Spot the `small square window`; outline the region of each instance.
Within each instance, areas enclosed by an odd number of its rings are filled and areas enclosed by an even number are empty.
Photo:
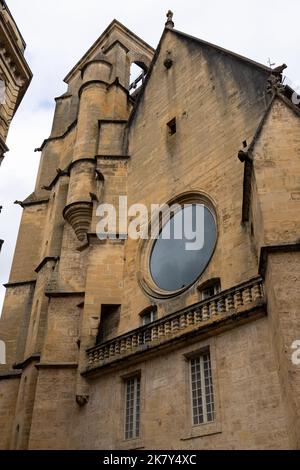
[[[139,316],[141,316],[141,320],[142,326],[148,325],[149,324],[157,320],[157,311],[154,307],[153,309],[149,309],[144,312]]]
[[[176,122],[176,118],[174,118],[167,123],[168,131],[168,132],[170,136],[175,134],[177,130]]]
[[[221,289],[220,285],[220,281],[219,280],[211,283],[202,289],[200,290],[201,294],[201,300],[206,300],[212,297],[213,297],[219,293]]]

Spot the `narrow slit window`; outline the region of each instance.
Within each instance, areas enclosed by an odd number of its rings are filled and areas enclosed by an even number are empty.
[[[214,397],[212,377],[210,353],[208,351],[190,360],[191,384],[191,392],[193,425],[197,425],[206,424],[214,421],[215,417],[214,404]]]
[[[139,437],[140,433],[140,392],[141,394],[140,386],[140,376],[136,376],[130,378],[125,381],[125,440],[135,439]]]
[[[177,130],[176,119],[177,118],[174,118],[167,123],[168,131],[168,132],[170,136],[175,134]]]

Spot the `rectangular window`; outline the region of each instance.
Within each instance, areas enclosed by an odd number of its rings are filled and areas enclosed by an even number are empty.
[[[154,308],[153,310],[150,310],[142,314],[141,317],[142,326],[145,326],[157,320],[157,312]]]
[[[202,296],[202,300],[206,300],[216,295],[220,292],[220,283],[218,282],[216,282],[210,286],[207,287],[201,291]]]
[[[97,339],[97,344],[105,342],[117,336],[120,318],[121,305],[102,304],[101,309],[101,316]]]
[[[140,376],[136,376],[130,378],[125,381],[125,438],[126,440],[138,438],[140,433]]]
[[[208,351],[190,360],[191,379],[192,407],[193,424],[197,425],[209,423],[214,421],[214,400],[210,354]]]

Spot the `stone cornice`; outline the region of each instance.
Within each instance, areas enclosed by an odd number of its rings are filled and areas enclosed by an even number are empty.
[[[69,132],[70,132],[76,127],[77,123],[77,117],[70,125],[62,135],[53,137],[49,137],[49,138],[44,140],[41,146],[41,147],[35,149],[34,151],[37,152],[41,152],[48,143],[63,139],[67,136]]]
[[[23,52],[20,48],[17,43],[17,38],[14,38],[13,33],[9,27],[8,23],[6,22],[2,12],[0,10],[0,19],[3,21],[0,21],[0,36],[1,46],[5,48],[7,56],[9,56],[12,66],[16,68],[18,76],[21,76],[27,85],[28,86],[30,81],[32,77],[32,73],[28,64],[24,56]]]
[[[13,369],[19,370],[23,370],[24,369],[29,365],[34,362],[36,362],[40,360],[40,353],[35,353],[30,356],[26,358],[23,362],[14,364],[13,367]]]
[[[96,155],[96,159],[111,160],[128,160],[132,157],[128,155],[115,155],[99,154],[101,155]]]
[[[26,61],[24,55],[25,44],[13,19],[7,7],[4,10],[0,11],[0,52],[3,56],[3,60],[7,68],[6,73],[11,77],[7,77],[7,79],[12,80],[18,88],[18,93],[16,103],[13,112],[14,115],[32,79],[32,73],[29,66]],[[13,21],[16,29],[16,32],[6,17],[5,13],[7,13],[11,21]],[[18,44],[18,40],[22,42],[23,48]],[[16,37],[18,33],[19,37]]]
[[[105,81],[101,80],[89,80],[81,85],[78,92],[79,99],[81,96],[83,91],[87,88],[93,85],[99,85],[103,86],[107,88],[109,85],[109,83]]]
[[[124,119],[100,119],[98,122],[99,128],[101,125],[102,124],[116,124],[120,125],[121,124],[126,125],[128,121]]]
[[[77,291],[79,292],[71,291],[60,291],[56,290],[50,291],[50,290],[45,292],[45,296],[49,298],[56,298],[78,296],[80,297],[85,296],[85,291]]]
[[[19,205],[23,208],[30,207],[36,205],[46,204],[49,202],[49,198],[42,198],[44,199],[40,199],[28,201],[16,201],[13,203]]]
[[[92,59],[85,63],[82,68],[81,71],[81,76],[83,79],[84,73],[85,71],[88,66],[92,64],[99,63],[104,63],[110,66],[110,68],[112,67],[112,63],[108,60],[109,59],[104,57],[102,58],[98,58]]]
[[[74,96],[71,94],[66,93],[62,95],[54,98],[54,99],[56,102],[62,100],[69,99],[67,98],[71,98]]]
[[[27,281],[24,281],[10,282],[2,285],[6,288],[9,288],[20,287],[28,285],[34,285],[36,284],[36,280],[31,280]]]
[[[61,258],[57,257],[45,257],[37,267],[35,270],[36,273],[39,273],[46,264],[51,261],[56,263]]]
[[[116,155],[100,154],[92,158],[86,157],[80,158],[71,162],[65,170],[57,169],[57,173],[49,185],[45,186],[44,184],[41,188],[42,190],[51,191],[61,177],[68,176],[69,178],[70,174],[70,171],[75,164],[82,162],[87,162],[96,163],[98,159],[109,160],[128,160],[132,157],[129,155]],[[49,200],[48,198],[47,201]]]
[[[77,369],[78,367],[78,363],[74,362],[45,362],[43,363],[41,362],[37,364],[34,366],[38,369]]]
[[[270,245],[262,247],[260,253],[259,268],[259,272],[263,279],[265,276],[267,268],[268,258],[269,254],[276,253],[283,253],[296,252],[300,251],[300,243],[298,240],[298,242],[287,244]]]
[[[1,380],[20,379],[22,372],[20,371],[0,371],[0,382]]]

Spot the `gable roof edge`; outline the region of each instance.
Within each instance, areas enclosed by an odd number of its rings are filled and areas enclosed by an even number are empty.
[[[115,25],[121,29],[128,35],[132,37],[145,47],[151,52],[154,53],[156,50],[145,41],[116,19],[114,19],[92,45],[79,60],[73,67],[63,80],[66,84],[69,81],[74,73],[87,58],[91,55],[98,45],[106,36],[113,28]]]
[[[200,44],[214,49],[222,53],[224,53],[233,57],[238,60],[245,62],[246,62],[250,65],[254,66],[271,74],[272,73],[272,69],[271,68],[251,59],[222,47],[209,42],[198,38],[183,32],[176,29],[171,29],[172,32],[187,39],[191,40]]]

